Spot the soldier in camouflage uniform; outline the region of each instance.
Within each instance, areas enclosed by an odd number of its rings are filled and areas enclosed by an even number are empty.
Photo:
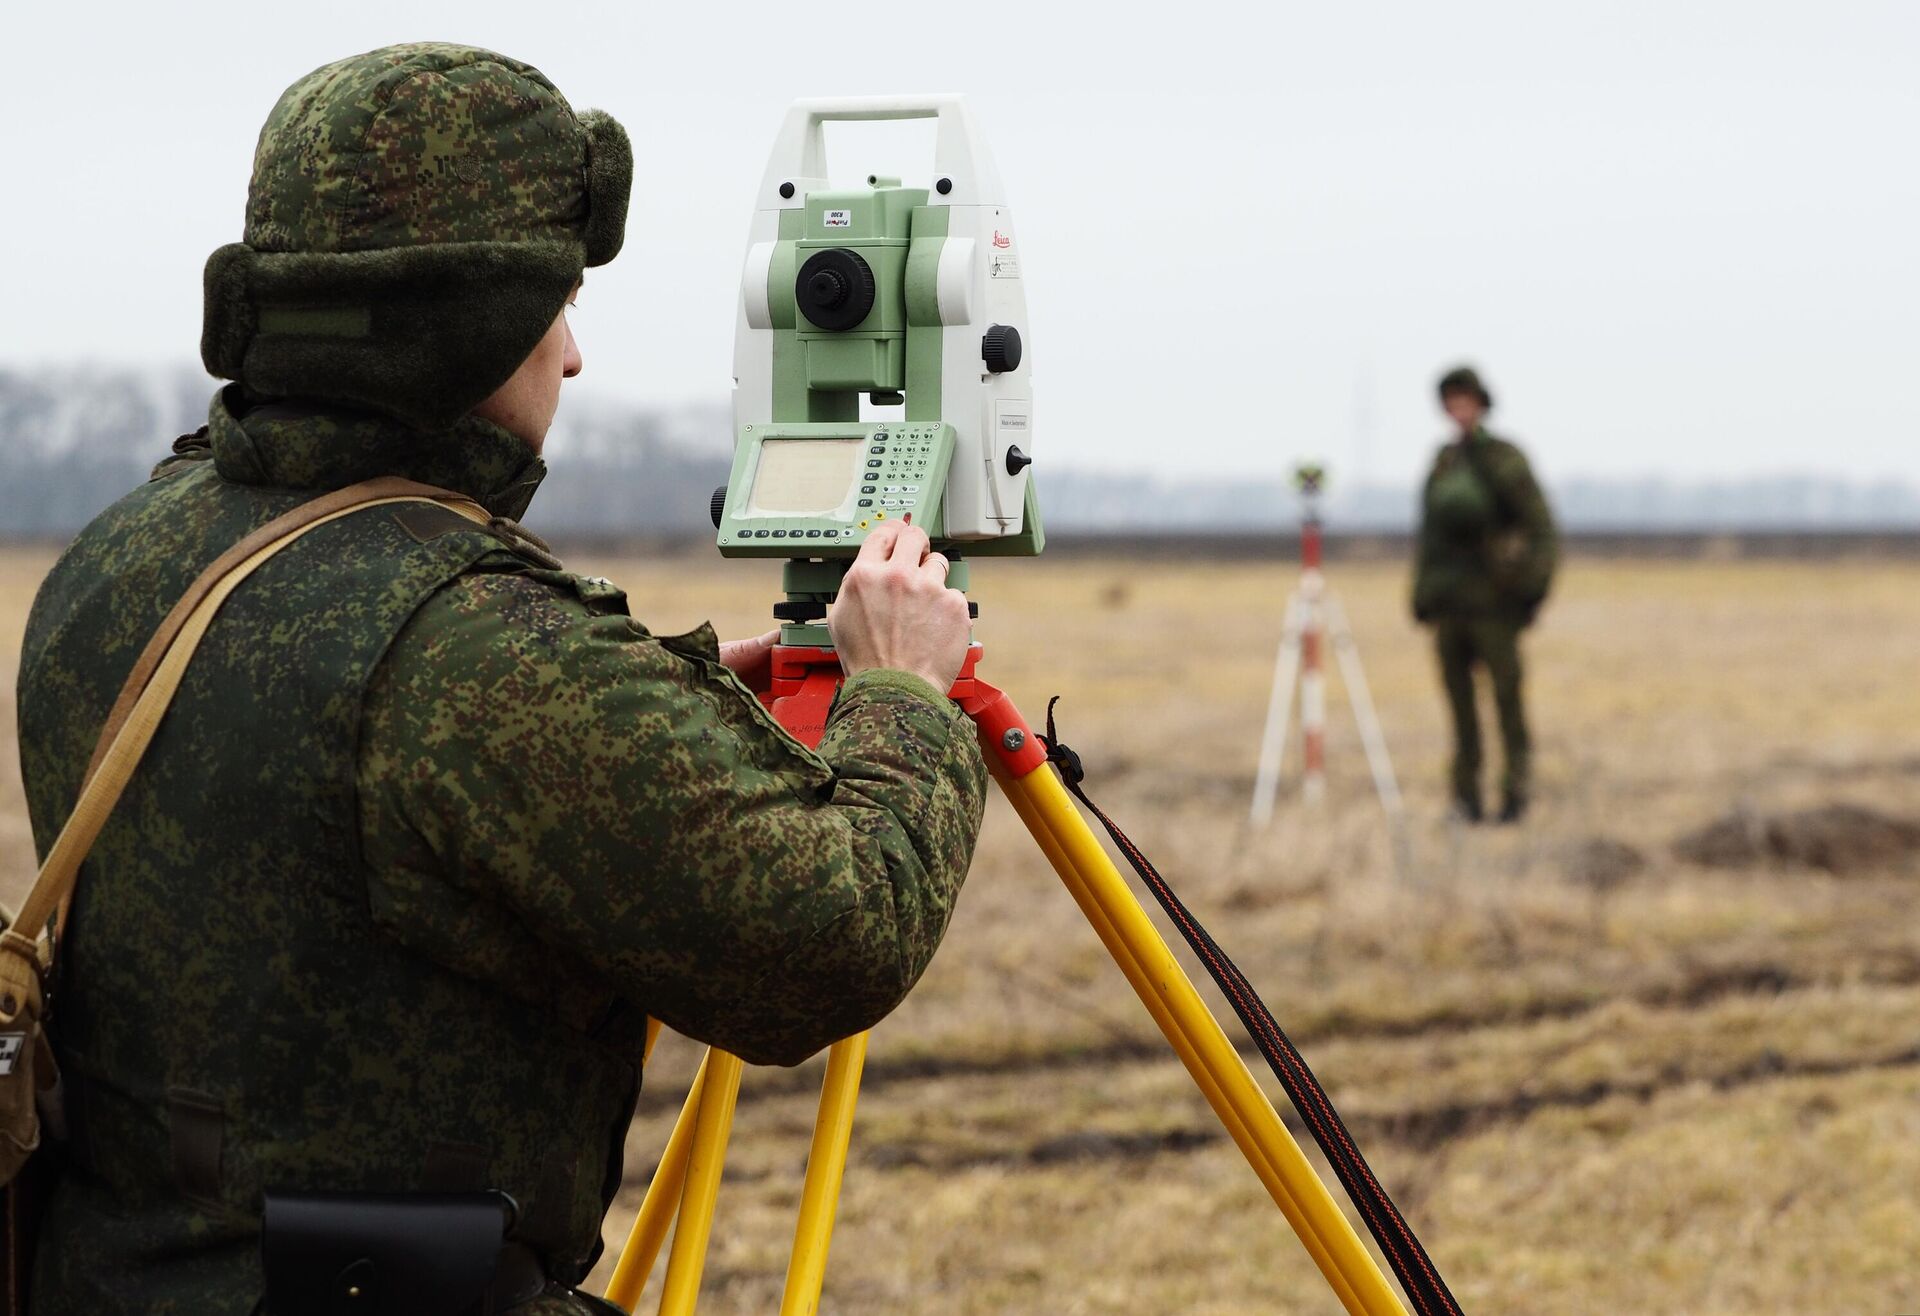
[[[1557,538],[1550,510],[1520,448],[1487,432],[1482,423],[1493,401],[1475,371],[1462,367],[1446,373],[1437,385],[1441,404],[1458,428],[1457,436],[1441,448],[1425,485],[1413,591],[1413,609],[1417,620],[1433,625],[1442,677],[1456,732],[1451,784],[1456,813],[1475,823],[1483,817],[1480,784],[1482,754],[1473,675],[1475,665],[1485,666],[1492,683],[1505,757],[1500,822],[1518,822],[1529,801],[1530,742],[1523,706],[1519,637],[1546,598],[1557,559]]]
[[[34,831],[44,854],[70,810],[108,707],[146,640],[201,568],[250,531],[322,492],[383,473],[467,494],[496,515],[490,528],[425,503],[364,510],[318,529],[264,566],[227,603],[80,878],[53,1016],[72,1129],[70,1165],[50,1207],[38,1257],[35,1314],[248,1316],[262,1297],[260,1214],[266,1192],[506,1191],[520,1207],[501,1265],[521,1287],[494,1299],[525,1316],[602,1310],[573,1291],[600,1254],[602,1216],[619,1186],[647,1016],[758,1063],[791,1064],[885,1016],[919,977],[943,935],[978,833],[986,775],[970,724],[944,696],[966,645],[966,605],[910,526],[870,539],[831,621],[850,675],[816,753],[774,725],[748,686],[764,674],[766,640],[719,646],[710,629],[655,637],[612,583],[567,572],[517,525],[545,469],[538,454],[562,379],[580,367],[564,314],[584,267],[612,259],[620,244],[632,165],[623,132],[606,115],[576,113],[537,69],[483,50],[424,43],[383,49],[316,70],[281,97],[259,138],[243,242],[208,262],[205,361],[228,379],[203,430],[78,536],[35,599],[19,673],[20,743]]]

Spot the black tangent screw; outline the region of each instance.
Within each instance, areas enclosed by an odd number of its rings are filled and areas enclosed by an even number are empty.
[[[1023,344],[1018,330],[1015,326],[995,324],[988,328],[982,340],[981,355],[988,371],[995,374],[1009,372],[1018,368],[1023,358]]]
[[[941,195],[947,195],[951,193],[953,189],[953,183],[951,179],[943,177],[938,180],[935,185],[936,191]]]
[[[783,199],[791,199],[795,193],[795,188],[793,182],[787,181],[781,183],[778,190],[780,195]]]
[[[710,513],[715,529],[719,528],[723,519],[727,490],[727,486],[723,485],[716,488],[711,496],[710,505]]]
[[[777,603],[773,605],[773,614],[776,620],[803,623],[825,618],[828,606],[823,602],[814,600],[800,600]]]
[[[1025,453],[1017,445],[1009,448],[1005,458],[1005,467],[1009,475],[1017,475],[1033,463],[1033,459]]]

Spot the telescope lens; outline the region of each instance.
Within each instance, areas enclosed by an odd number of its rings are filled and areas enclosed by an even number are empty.
[[[798,308],[807,321],[822,330],[841,331],[850,329],[866,319],[875,302],[876,286],[871,269],[860,255],[843,247],[816,252],[803,263],[796,278],[795,296]]]

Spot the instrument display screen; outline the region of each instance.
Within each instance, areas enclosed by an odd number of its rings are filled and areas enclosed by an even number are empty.
[[[857,486],[863,440],[859,438],[785,438],[767,440],[762,446],[745,510],[747,516],[849,516],[852,493]]]

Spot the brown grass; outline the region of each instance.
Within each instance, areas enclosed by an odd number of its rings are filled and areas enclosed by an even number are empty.
[[[1286,574],[1278,569],[1065,561],[975,565],[988,672],[1035,718],[1060,693],[1063,736],[1086,757],[1092,786],[1221,935],[1315,1064],[1467,1307],[1475,1313],[1895,1311],[1920,1308],[1920,920],[1912,916],[1920,868],[1904,861],[1853,874],[1693,868],[1671,857],[1674,837],[1737,806],[1769,811],[1837,800],[1920,814],[1919,565],[1574,563],[1527,652],[1537,747],[1539,808],[1524,830],[1463,830],[1440,821],[1446,732],[1425,638],[1404,618],[1402,572],[1370,564],[1335,569],[1409,798],[1411,871],[1401,878],[1336,682],[1328,806],[1312,812],[1290,797],[1268,833],[1243,826]],[[824,1307],[833,1312],[1330,1312],[1334,1301],[1006,807],[996,801],[949,942],[914,997],[876,1034]],[[765,1312],[776,1307],[818,1079],[818,1067],[748,1074],[707,1277],[707,1311]],[[661,632],[712,619],[727,634],[762,629],[773,570],[701,559],[579,562],[628,586],[636,613]],[[667,1040],[630,1139],[629,1185],[607,1223],[609,1254],[618,1249],[697,1052]],[[25,603],[48,557],[16,554],[0,564],[0,670],[10,679]],[[0,756],[0,881],[16,892],[31,872],[14,763]],[[1614,888],[1583,882],[1578,846],[1597,837],[1636,847],[1646,866]]]

